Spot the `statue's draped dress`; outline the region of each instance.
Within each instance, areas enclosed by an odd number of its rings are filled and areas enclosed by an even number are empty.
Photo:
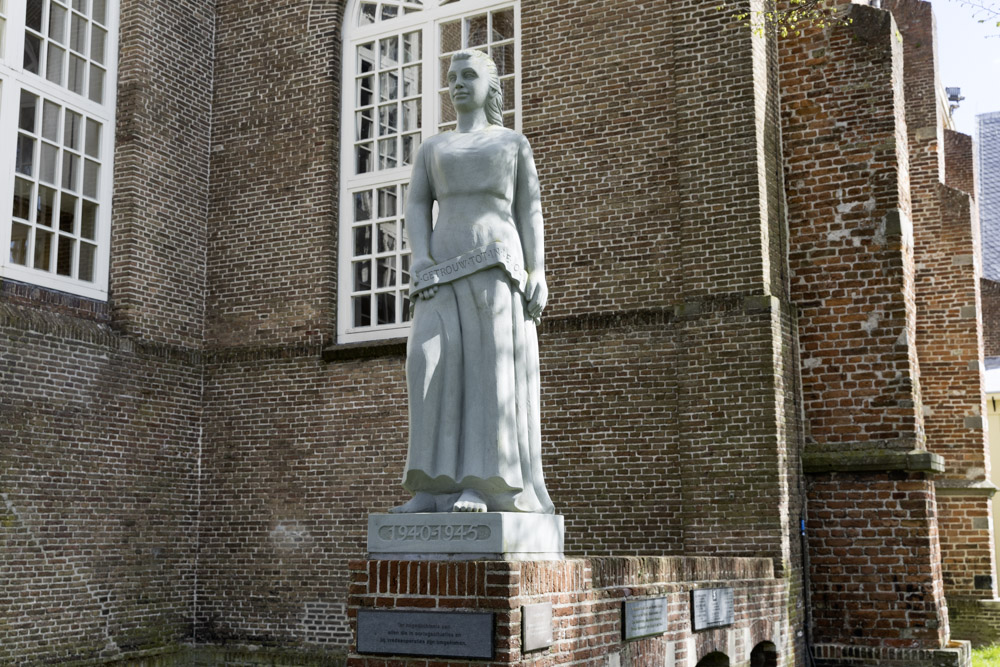
[[[442,283],[433,298],[417,300],[407,352],[407,376],[410,406],[410,442],[403,486],[413,493],[449,494],[472,488],[485,496],[490,511],[554,512],[543,482],[540,449],[539,368],[536,326],[526,315],[526,300],[502,267],[493,266],[452,282]],[[519,258],[524,257],[513,209],[519,149],[525,138],[500,127],[487,132],[443,134],[422,147],[420,158],[439,208],[438,223],[431,235],[430,249],[435,262],[440,262],[500,240]],[[481,197],[489,213],[478,219],[455,219],[448,207],[452,198],[463,198],[467,211],[469,199]]]

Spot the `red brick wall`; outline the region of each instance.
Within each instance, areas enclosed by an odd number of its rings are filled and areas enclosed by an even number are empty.
[[[850,25],[808,30],[802,38],[782,42],[782,107],[792,296],[799,307],[799,336],[807,437],[805,460],[808,482],[806,535],[808,551],[812,641],[817,644],[937,649],[948,638],[947,613],[943,597],[933,484],[922,476],[888,470],[905,467],[905,452],[924,449],[920,378],[916,352],[913,241],[909,230],[910,184],[907,148],[908,119],[904,116],[903,55],[891,15],[858,5],[849,9]]]
[[[947,128],[943,130],[944,138],[943,150],[945,155],[945,183],[950,187],[975,196],[975,181],[972,137],[967,135]]]
[[[196,0],[157,4],[122,0],[121,15],[110,302],[102,303],[5,281],[0,292],[0,656],[1,664],[27,664],[123,658],[177,643],[190,635],[196,576],[198,474],[202,340],[212,58],[213,4]]]
[[[928,448],[945,458],[945,473],[937,482],[941,507],[939,519],[946,594],[993,597],[996,593],[992,530],[989,522],[973,522],[972,516],[983,517],[989,514],[989,499],[973,487],[988,480],[987,447],[981,374],[983,343],[979,287],[982,264],[979,228],[971,198],[971,146],[957,134],[944,131],[937,96],[934,23],[930,3],[914,0],[895,0],[888,5],[901,28],[904,45],[906,81],[906,117],[908,126],[915,247],[917,311],[917,343]],[[975,576],[988,577],[986,589],[974,587]],[[945,179],[963,190],[944,185]]]
[[[448,661],[454,665],[480,664],[491,665],[615,664],[649,667],[671,664],[692,664],[712,652],[729,654],[733,664],[745,664],[752,649],[763,641],[779,644],[778,664],[796,664],[787,648],[789,639],[779,634],[784,623],[783,582],[774,576],[770,561],[761,559],[698,558],[601,558],[546,563],[474,562],[352,561],[350,611],[353,628],[359,609],[441,611],[464,610],[495,610],[494,661]],[[623,601],[651,597],[668,597],[668,629],[665,634],[627,642],[622,642],[621,611]],[[734,587],[734,626],[692,633],[690,619],[690,589],[712,587]],[[550,648],[525,654],[521,652],[521,604],[553,603],[553,644]],[[377,667],[400,664],[398,658],[351,654],[347,665]],[[439,661],[418,659],[406,664],[433,665]]]
[[[213,70],[214,3],[210,0],[184,0],[164,5],[122,0],[121,18],[110,285],[114,319],[119,328],[145,340],[189,347],[200,347],[204,335],[208,182]]]
[[[813,32],[803,38],[782,43],[783,129],[790,237],[791,295],[798,306],[803,388],[810,446],[818,451],[857,450],[876,446],[908,450],[922,446],[922,419],[918,407],[919,394],[918,371],[911,344],[914,312],[912,246],[903,229],[909,210],[906,155],[896,148],[905,146],[906,128],[901,107],[901,62],[887,14],[857,8],[853,27]],[[854,93],[860,81],[866,82],[864,95]]]
[[[812,640],[815,644],[839,643],[902,648],[938,648],[948,637],[947,609],[943,598],[933,484],[926,477],[899,472],[882,474],[860,473],[834,473],[810,476],[807,505],[808,517],[806,528],[809,547],[809,569]]]
[[[0,664],[34,664],[116,658],[180,641],[188,635],[196,569],[191,556],[197,545],[197,477],[200,368],[196,355],[124,339],[103,326],[41,309],[0,303],[0,467]]]

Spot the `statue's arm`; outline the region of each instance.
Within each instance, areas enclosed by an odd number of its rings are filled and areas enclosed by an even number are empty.
[[[545,278],[544,263],[543,219],[541,207],[540,187],[536,168],[530,146],[527,140],[521,136],[518,154],[516,184],[514,202],[515,214],[524,255],[527,278],[525,293],[528,304],[528,316],[537,321],[547,301],[548,291]]]
[[[407,231],[412,257],[411,273],[414,274],[434,264],[430,251],[430,239],[432,228],[432,211],[434,195],[426,166],[426,143],[419,148],[415,159],[407,196],[405,215]]]

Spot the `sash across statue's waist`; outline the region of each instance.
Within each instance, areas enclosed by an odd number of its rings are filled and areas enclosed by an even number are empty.
[[[522,266],[522,258],[513,252],[502,242],[496,241],[427,268],[411,277],[410,294],[411,300],[418,293],[426,289],[466,277],[476,272],[495,267],[500,267],[506,272],[517,289],[523,293],[525,286],[527,275]]]

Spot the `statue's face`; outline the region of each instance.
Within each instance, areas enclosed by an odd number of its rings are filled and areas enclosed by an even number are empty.
[[[489,92],[489,76],[486,64],[474,59],[455,60],[451,65],[448,72],[449,93],[456,111],[468,111],[485,107]]]

